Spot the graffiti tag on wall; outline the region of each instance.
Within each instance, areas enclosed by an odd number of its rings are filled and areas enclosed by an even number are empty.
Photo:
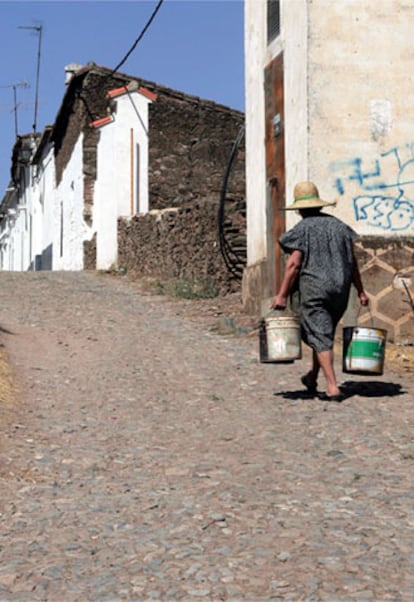
[[[414,227],[414,143],[398,148],[393,148],[383,153],[369,164],[363,162],[362,158],[354,158],[350,160],[335,162],[330,166],[335,175],[335,187],[340,195],[344,195],[348,186],[353,183],[353,207],[356,220],[369,226],[388,231],[403,231],[407,232]],[[355,196],[355,186],[360,193]]]

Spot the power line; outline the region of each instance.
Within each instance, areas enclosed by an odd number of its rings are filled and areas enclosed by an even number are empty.
[[[124,57],[112,71],[111,76],[125,63],[145,34],[147,30],[150,26],[160,8],[164,1],[165,0],[159,0],[159,1],[147,23],[133,44]]]
[[[132,53],[136,48],[150,26],[164,1],[165,0],[159,0],[149,19],[144,27],[128,51],[122,59],[104,78],[99,84],[91,85],[85,87],[83,91],[90,91],[96,88],[100,88],[103,82],[105,81],[115,74],[119,69],[127,60]]]

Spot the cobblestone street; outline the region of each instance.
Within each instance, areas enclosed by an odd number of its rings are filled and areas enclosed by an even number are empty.
[[[256,334],[222,334],[213,329],[208,315],[187,314],[186,307],[197,303],[152,295],[124,277],[94,273],[1,273],[0,301],[1,339],[20,388],[12,403],[0,404],[0,525],[0,601],[45,602],[191,601],[358,602],[410,602],[414,601],[414,387],[412,373],[386,368],[383,376],[367,377],[341,374],[339,357],[337,369],[348,398],[339,405],[310,397],[301,389],[300,376],[307,370],[307,357],[290,365],[260,364]]]

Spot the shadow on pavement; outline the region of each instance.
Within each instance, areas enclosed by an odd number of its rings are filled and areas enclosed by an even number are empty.
[[[310,393],[305,390],[300,390],[296,391],[281,391],[273,393],[276,396],[280,396],[285,399],[296,400],[310,400],[317,399],[319,395]]]
[[[392,382],[370,381],[346,381],[340,385],[341,392],[344,394],[345,400],[354,396],[371,397],[391,397],[403,395],[405,392],[401,385]],[[320,399],[321,393],[312,394],[303,389],[292,391],[279,391],[274,393],[275,396],[279,396],[285,399],[294,400],[307,400]]]
[[[0,332],[7,334],[14,334],[14,332],[10,331],[7,329],[1,326],[0,327]]]
[[[401,385],[392,382],[370,381],[345,381],[340,386],[341,390],[347,398],[356,395],[367,397],[389,397],[398,396],[404,394],[405,392]]]

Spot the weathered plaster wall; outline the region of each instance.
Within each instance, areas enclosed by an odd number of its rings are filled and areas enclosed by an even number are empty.
[[[335,214],[354,227],[362,235],[379,236],[414,235],[414,122],[412,118],[411,98],[414,58],[412,35],[414,24],[414,1],[380,0],[373,2],[358,0],[346,3],[333,0],[320,0],[308,3],[309,16],[309,171],[311,178],[319,184],[320,191],[325,197],[338,199]]]
[[[352,226],[361,236],[358,253],[364,283],[371,298],[370,312],[358,316],[363,323],[373,323],[388,330],[390,339],[404,342],[414,336],[413,313],[409,304],[409,295],[414,296],[413,264],[414,204],[414,126],[410,101],[414,60],[411,35],[414,24],[414,1],[380,0],[374,3],[354,0],[346,5],[330,0],[322,0],[308,4],[309,14],[309,176],[317,182],[323,197],[337,200],[337,206],[330,211]],[[409,292],[402,285],[403,280]]]
[[[285,71],[284,75],[285,91],[285,139],[286,195],[285,204],[289,205],[293,200],[293,190],[296,183],[308,179],[308,155],[309,151],[308,140],[308,107],[307,103],[308,87],[308,4],[307,0],[295,0],[294,2],[282,0],[281,5],[282,38],[284,47],[284,59]],[[291,227],[299,220],[295,212],[287,212],[286,219],[286,229]]]

